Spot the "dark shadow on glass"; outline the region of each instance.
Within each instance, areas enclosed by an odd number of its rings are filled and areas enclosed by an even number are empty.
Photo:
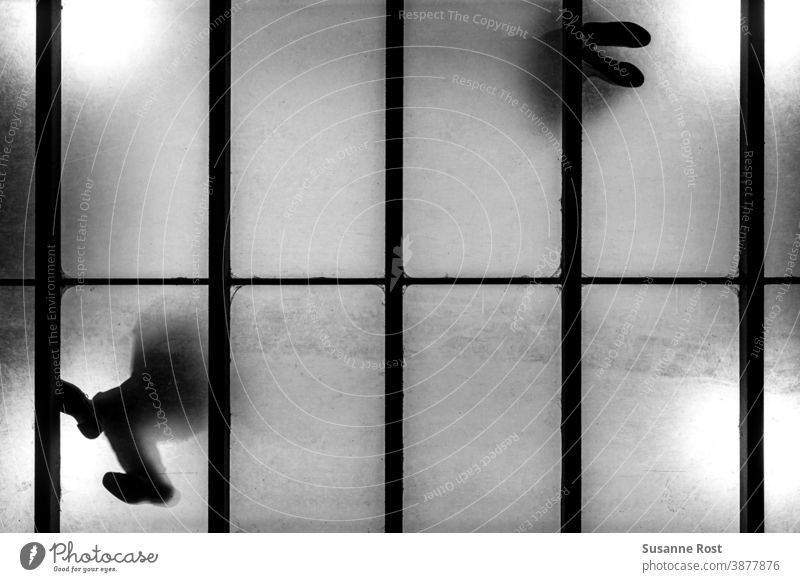
[[[638,88],[645,83],[645,74],[634,64],[616,59],[605,47],[643,48],[651,42],[651,35],[645,28],[632,22],[589,22],[577,27],[577,19],[567,11],[553,9],[555,23],[561,27],[546,32],[535,40],[524,67],[533,75],[529,96],[540,104],[552,120],[560,115],[561,105],[552,99],[552,89],[560,86],[562,50],[562,28],[577,38],[582,44],[583,71],[587,78],[599,78],[615,88]],[[612,104],[618,93],[613,89],[604,98]],[[544,109],[546,103],[552,103],[552,107]]]
[[[58,397],[61,410],[74,418],[81,433],[90,440],[105,434],[124,472],[106,472],[102,481],[105,488],[121,501],[131,504],[148,503],[167,506],[175,505],[181,497],[168,478],[158,447],[173,440],[184,440],[195,436],[207,426],[207,373],[200,342],[207,332],[194,313],[176,314],[159,309],[151,309],[142,314],[136,329],[130,377],[119,386],[97,394],[90,400],[79,387],[64,381],[63,394]]]

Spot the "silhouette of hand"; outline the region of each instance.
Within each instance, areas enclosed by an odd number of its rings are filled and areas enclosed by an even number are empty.
[[[651,39],[650,34],[642,27],[632,22],[584,23],[581,28],[576,27],[578,18],[567,10],[563,10],[559,17],[565,30],[579,40],[582,45],[582,59],[588,65],[602,78],[608,82],[623,87],[640,87],[644,82],[644,74],[632,63],[617,60],[607,53],[602,47],[609,46],[639,48],[648,45]]]

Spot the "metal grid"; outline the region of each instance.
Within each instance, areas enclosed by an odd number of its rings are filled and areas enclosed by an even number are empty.
[[[741,0],[741,13],[749,25],[741,36],[740,203],[740,260],[738,277],[586,277],[581,274],[581,212],[582,73],[580,43],[575,36],[564,33],[562,129],[564,154],[571,164],[562,165],[562,254],[560,275],[546,278],[517,277],[495,278],[463,277],[407,278],[402,267],[403,147],[403,21],[399,16],[404,0],[386,0],[386,155],[385,276],[381,278],[233,278],[230,269],[230,137],[231,38],[230,17],[231,0],[210,0],[209,143],[209,179],[214,185],[209,207],[209,276],[205,278],[86,278],[81,283],[100,285],[208,285],[209,300],[209,532],[230,531],[230,288],[242,285],[382,285],[385,295],[385,360],[403,359],[403,291],[409,285],[551,285],[562,287],[562,484],[571,494],[561,498],[561,532],[581,532],[581,288],[590,285],[633,285],[734,284],[739,286],[740,392],[740,531],[764,532],[764,496],[763,419],[764,364],[753,349],[763,327],[764,285],[800,282],[799,277],[764,277],[764,0]],[[60,294],[78,281],[62,275],[60,267],[60,88],[61,84],[60,1],[39,0],[36,10],[36,251],[35,278],[3,279],[2,285],[35,286],[35,531],[59,532],[60,472],[59,414],[54,399],[58,384],[56,358],[60,352]],[[385,370],[385,503],[387,532],[403,531],[403,368],[399,366]],[[563,7],[582,19],[582,0],[563,0]]]

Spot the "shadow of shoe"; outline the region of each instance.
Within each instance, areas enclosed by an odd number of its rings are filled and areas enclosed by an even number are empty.
[[[108,472],[104,476],[102,482],[105,488],[118,499],[129,504],[136,504],[147,503],[169,507],[176,505],[180,499],[180,495],[174,487],[168,482],[153,482],[151,474],[137,475],[128,473]]]
[[[131,361],[131,376],[118,387],[96,394],[91,401],[75,385],[65,382],[61,400],[63,412],[74,416],[83,435],[94,439],[102,432],[106,437],[124,472],[107,472],[102,481],[106,489],[119,500],[131,504],[147,503],[172,507],[181,497],[171,482],[161,457],[160,447],[170,442],[194,438],[207,427],[207,377],[204,356],[207,333],[205,325],[194,312],[165,312],[160,304],[142,311],[134,333],[134,351]]]

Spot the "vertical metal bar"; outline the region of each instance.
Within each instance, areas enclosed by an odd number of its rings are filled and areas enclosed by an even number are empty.
[[[403,21],[399,16],[404,7],[404,0],[387,0],[386,59],[385,135],[386,139],[385,163],[385,356],[387,364],[385,368],[385,532],[401,532],[403,527],[403,367],[399,365],[388,366],[389,362],[397,363],[403,359],[403,301],[404,269],[402,244],[403,224],[403,78],[404,71],[403,54]]]
[[[209,280],[208,284],[209,334],[209,421],[208,516],[210,532],[228,532],[230,528],[230,283],[230,234],[229,230],[230,198],[230,96],[231,0],[210,0],[209,68],[209,219]]]
[[[60,234],[60,187],[61,165],[60,147],[61,107],[60,91],[61,79],[61,41],[60,30],[61,4],[59,0],[38,0],[36,8],[35,130],[36,134],[35,179],[35,199],[36,203],[35,234],[35,444],[34,526],[36,532],[47,533],[58,532],[60,527],[60,421],[56,398],[61,389],[60,372],[60,321],[61,279]]]
[[[575,29],[562,27],[562,48],[564,55],[562,62],[562,135],[565,160],[562,164],[562,267],[563,287],[561,297],[562,321],[562,391],[561,395],[562,411],[561,435],[562,439],[562,486],[570,494],[561,496],[561,532],[580,532],[581,528],[581,318],[582,290],[581,286],[582,216],[582,62],[580,40],[569,31],[582,29],[582,0],[563,0],[564,14],[570,14],[570,19],[562,19],[562,25],[567,20],[576,25]]]
[[[742,0],[740,97],[741,101],[740,140],[740,240],[741,248],[739,268],[742,282],[739,299],[740,325],[740,531],[745,532],[764,532],[764,362],[757,344],[763,340],[764,310],[764,97],[764,0]]]

